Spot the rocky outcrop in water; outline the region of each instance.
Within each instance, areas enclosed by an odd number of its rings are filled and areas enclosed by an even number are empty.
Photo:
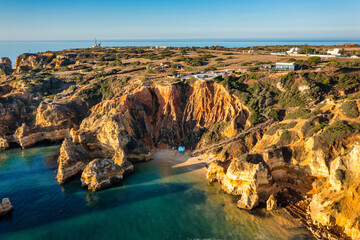
[[[256,154],[246,154],[237,159],[233,160],[229,163],[214,162],[210,164],[207,175],[207,181],[210,183],[218,181],[226,192],[230,194],[240,196],[240,200],[237,202],[238,208],[250,209],[254,208],[261,202],[265,202],[273,190],[273,180],[269,168],[260,155]]]
[[[8,198],[4,198],[3,197],[2,202],[0,205],[0,217],[8,214],[12,211],[13,211],[13,206],[11,204],[9,199]]]
[[[82,173],[81,178],[82,187],[86,187],[92,191],[97,191],[110,186],[114,183],[121,181],[125,172],[124,168],[114,163],[114,161],[110,159],[95,159],[87,165]],[[128,167],[132,164],[128,163]]]
[[[58,171],[56,178],[59,183],[63,183],[69,179],[77,174],[81,173],[90,160],[90,157],[87,152],[80,143],[75,143],[67,138],[63,142],[60,151],[60,155],[58,159],[59,166]]]

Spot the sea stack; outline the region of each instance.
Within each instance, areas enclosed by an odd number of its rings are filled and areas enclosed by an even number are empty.
[[[2,202],[0,205],[0,216],[2,216],[6,215],[12,211],[13,210],[13,206],[11,204],[9,199],[8,198],[4,198],[3,197]]]

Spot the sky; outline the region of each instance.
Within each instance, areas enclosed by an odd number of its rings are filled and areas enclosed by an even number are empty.
[[[0,41],[17,40],[90,40],[94,38],[106,40],[137,39],[191,39],[214,38],[232,38],[248,40],[266,40],[270,39],[299,40],[360,40],[360,0],[304,0],[300,1],[270,0],[175,0],[171,1],[159,0],[134,0],[128,1],[116,0],[0,0]]]

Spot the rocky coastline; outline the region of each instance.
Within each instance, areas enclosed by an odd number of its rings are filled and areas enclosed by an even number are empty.
[[[135,163],[152,160],[151,150],[176,147],[182,145],[192,150],[194,155],[213,159],[207,168],[206,181],[210,184],[219,184],[225,192],[234,196],[238,208],[250,210],[261,205],[272,211],[282,208],[295,218],[299,219],[318,239],[360,239],[359,191],[360,175],[360,127],[359,114],[360,100],[353,96],[352,100],[333,96],[342,92],[335,87],[330,91],[332,95],[324,93],[316,99],[310,88],[303,88],[307,84],[313,86],[308,73],[293,75],[281,75],[276,81],[269,76],[263,77],[261,84],[255,86],[240,80],[241,76],[230,77],[209,81],[194,80],[155,83],[137,79],[129,82],[121,75],[102,74],[97,77],[98,72],[83,75],[81,80],[77,79],[80,61],[98,53],[86,56],[80,50],[71,52],[28,54],[19,55],[13,70],[9,59],[2,57],[0,65],[2,72],[0,88],[0,150],[16,146],[27,148],[45,141],[62,143],[58,160],[57,182],[61,184],[80,174],[82,186],[90,191],[97,191],[111,186],[136,170]],[[277,108],[286,92],[305,96],[309,104]],[[102,86],[109,76],[125,83]],[[357,85],[351,90],[354,95],[359,89]],[[251,92],[254,87],[258,88],[256,94]],[[272,113],[278,108],[277,117]],[[63,73],[57,70],[66,67]]]

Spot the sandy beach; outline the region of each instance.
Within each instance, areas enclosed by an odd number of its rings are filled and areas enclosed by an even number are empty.
[[[175,150],[161,149],[163,150],[157,150],[153,152],[152,153],[154,158],[160,160],[169,161],[175,163],[174,168],[181,167],[185,167],[194,172],[200,174],[206,175],[206,170],[207,172],[206,165],[208,165],[214,159],[210,157],[210,158],[204,155],[195,156],[195,157],[191,155],[191,153],[187,151],[183,154],[179,153]]]

